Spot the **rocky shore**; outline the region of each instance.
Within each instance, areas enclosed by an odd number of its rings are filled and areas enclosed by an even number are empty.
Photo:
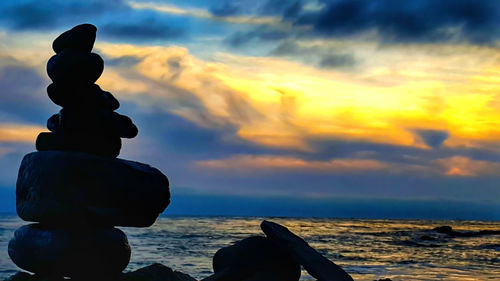
[[[268,221],[261,222],[261,228],[266,236],[251,236],[221,249],[214,254],[213,261],[213,268],[214,274],[200,281],[265,281],[269,280],[278,281],[299,281],[302,267],[312,276],[318,280],[331,281],[346,281],[353,280],[346,272],[320,254],[305,241],[291,232],[284,226]],[[197,281],[186,274],[172,270],[166,266],[157,263],[132,272],[117,274],[111,276],[101,268],[94,266],[87,269],[90,275],[74,277],[70,280],[149,281]],[[30,274],[25,272],[20,272],[5,281],[50,281],[69,280],[59,276],[53,276],[47,273]],[[108,265],[120,260],[109,259],[104,263]]]

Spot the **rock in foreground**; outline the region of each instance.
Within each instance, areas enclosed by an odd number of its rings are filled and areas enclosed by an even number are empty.
[[[65,279],[54,277],[43,277],[36,275],[29,274],[24,272],[19,272],[4,281],[61,281],[65,280],[92,281],[197,281],[188,275],[171,269],[161,264],[157,263],[140,269],[135,271],[119,275],[111,279],[107,278],[101,274],[95,273],[85,279]]]
[[[25,270],[43,275],[58,276],[85,276],[98,273],[105,276],[113,276],[119,274],[129,263],[131,252],[126,235],[120,230],[112,227],[96,228],[77,228],[73,229],[46,227],[39,224],[30,224],[17,229],[14,237],[9,243],[8,251],[9,255],[16,265]]]
[[[84,153],[56,151],[42,151],[27,154],[22,161],[18,176],[16,194],[17,213],[23,220],[51,224],[56,224],[77,222],[78,224],[144,227],[150,226],[169,204],[170,200],[169,183],[167,179],[160,171],[145,164],[137,162],[111,158],[106,158]]]
[[[285,227],[275,223],[267,221],[263,221],[261,224],[261,228],[268,238],[281,248],[289,253],[293,259],[304,267],[310,275],[319,280],[324,281],[353,281],[352,277],[341,268],[320,254],[301,238],[290,231]]]
[[[213,266],[215,274],[221,274],[226,269],[237,269],[238,274],[230,279],[234,281],[245,280],[264,280],[287,281],[299,281],[301,272],[300,265],[291,259],[289,255],[265,237],[259,236],[254,236],[239,241],[232,245],[221,249],[217,251],[213,259]]]

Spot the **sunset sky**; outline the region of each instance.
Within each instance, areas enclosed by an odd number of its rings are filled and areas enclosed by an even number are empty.
[[[78,24],[91,23],[99,28],[94,51],[103,57],[106,69],[97,83],[120,100],[119,113],[130,116],[140,130],[137,138],[124,141],[120,158],[142,161],[159,168],[169,177],[174,198],[211,198],[216,201],[264,198],[269,206],[295,202],[340,202],[344,199],[362,205],[366,202],[423,202],[437,209],[442,202],[452,202],[456,208],[483,208],[489,219],[500,219],[500,3],[496,0],[346,0],[136,1],[53,1],[7,1],[0,1],[0,185],[5,194],[13,190],[22,155],[35,150],[34,142],[39,132],[46,131],[46,120],[61,108],[51,102],[45,91],[50,82],[45,69],[47,61],[53,54],[51,43],[60,33]],[[326,210],[321,214],[336,216]]]

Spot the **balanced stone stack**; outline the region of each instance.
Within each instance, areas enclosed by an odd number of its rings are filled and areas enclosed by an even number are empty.
[[[21,268],[41,276],[81,278],[99,275],[109,280],[119,276],[129,263],[131,252],[126,235],[114,226],[145,227],[151,226],[170,203],[169,182],[160,171],[145,164],[116,158],[121,150],[121,137],[134,138],[139,131],[129,118],[113,111],[121,106],[111,93],[102,90],[95,82],[103,72],[104,64],[100,55],[91,52],[96,36],[96,26],[83,24],[61,34],[53,43],[53,50],[57,53],[48,61],[47,72],[53,83],[46,88],[52,102],[63,107],[59,112],[48,119],[47,126],[51,132],[40,133],[36,142],[37,152],[27,154],[22,161],[18,176],[16,192],[17,213],[24,221],[37,222],[19,228],[9,244],[9,256]]]

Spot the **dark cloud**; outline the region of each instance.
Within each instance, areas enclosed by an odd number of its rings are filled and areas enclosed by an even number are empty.
[[[232,1],[228,2],[220,3],[214,3],[210,8],[209,10],[212,15],[219,17],[230,16],[238,14],[240,12],[240,8]]]
[[[298,60],[304,63],[313,65],[321,68],[334,69],[344,69],[342,70],[350,69],[358,65],[359,62],[352,53],[350,54],[335,48],[315,46],[301,46],[291,40],[285,40],[279,44],[276,48],[272,50],[269,54],[273,56],[286,56],[290,59]]]
[[[29,1],[25,2],[5,1],[0,4],[0,23],[12,30],[57,30],[63,28],[68,28],[84,22],[90,22],[99,28],[99,36],[128,41],[136,41],[177,38],[185,33],[186,27],[180,25],[184,20],[167,16],[163,13],[147,10],[133,10],[124,0],[97,1],[99,0],[82,1],[68,0],[49,0],[47,1]]]
[[[257,8],[257,12],[262,15],[282,15],[288,17],[297,16],[302,9],[302,1],[294,0],[268,0],[262,5]]]
[[[115,39],[146,40],[155,39],[167,39],[178,38],[184,34],[184,30],[178,27],[173,26],[168,23],[151,18],[136,22],[114,22],[106,24],[100,26],[100,30],[103,36]]]
[[[498,20],[500,5],[496,0],[477,1],[473,0],[444,0],[440,1],[430,0],[402,1],[394,0],[338,0],[334,1],[327,1],[327,7],[318,13],[306,15],[302,18],[297,18],[296,24],[312,24],[315,32],[327,36],[341,37],[354,35],[375,29],[383,42],[407,43],[416,42],[440,42],[452,40],[457,40],[480,44],[491,43],[499,37],[500,28],[498,26]]]
[[[336,68],[351,67],[355,65],[356,65],[356,60],[353,55],[347,54],[330,54],[325,56],[320,60],[319,65],[320,67],[325,68]]]
[[[449,137],[449,133],[448,131],[438,130],[415,130],[416,134],[423,140],[426,145],[435,149],[439,148],[445,140]]]
[[[248,43],[256,39],[264,41],[276,41],[284,39],[289,37],[289,34],[285,31],[276,29],[269,27],[260,27],[250,31],[239,31],[233,34],[226,39],[227,43],[234,47],[238,47]]]
[[[111,11],[116,12],[129,11],[130,9],[123,0],[100,1],[96,0],[82,1],[59,1],[55,0],[39,1],[33,0],[31,1],[3,1],[0,4],[0,23],[6,24],[10,28],[16,30],[40,30],[55,29],[61,26],[69,26],[87,22],[89,18],[99,16],[107,13]]]
[[[234,45],[241,45],[255,39],[277,41],[287,38],[297,38],[306,39],[331,37],[336,38],[354,37],[367,32],[373,32],[378,36],[380,43],[389,44],[455,42],[465,42],[475,44],[493,44],[500,36],[500,3],[495,0],[478,1],[474,0],[420,0],[410,1],[388,0],[338,0],[322,1],[324,8],[317,11],[306,11],[302,9],[302,3],[295,1],[276,1],[270,0],[258,10],[261,15],[281,15],[284,21],[292,22],[294,28],[280,36],[267,36],[273,32],[278,33],[279,29],[275,27],[259,28],[243,33],[233,34],[228,42]],[[307,33],[303,30],[307,26]]]
[[[106,58],[105,56],[101,55],[107,66],[114,67],[131,67],[141,62],[141,58],[140,58],[133,56],[123,56],[116,58]]]
[[[57,106],[52,105],[46,93],[47,82],[33,69],[19,63],[6,65],[2,66],[2,59],[0,59],[0,122],[25,122],[39,124],[45,124],[47,118],[52,114],[57,111]],[[13,59],[6,59],[11,61]]]

